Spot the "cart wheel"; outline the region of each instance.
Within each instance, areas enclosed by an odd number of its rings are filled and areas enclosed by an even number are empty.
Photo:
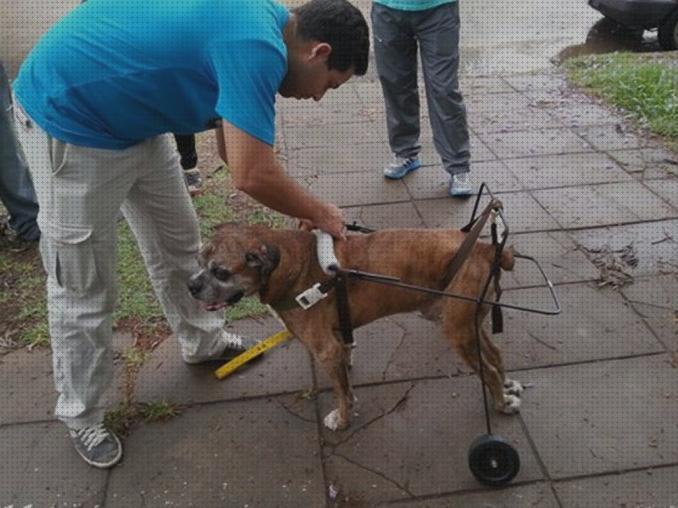
[[[517,451],[505,440],[501,437],[489,434],[484,434],[475,439],[470,447],[468,456],[469,468],[478,481],[489,486],[501,486],[510,482],[516,475],[520,468],[520,460]]]

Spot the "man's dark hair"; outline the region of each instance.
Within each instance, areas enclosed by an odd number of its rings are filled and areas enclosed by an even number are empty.
[[[367,71],[369,52],[369,30],[365,19],[360,11],[346,0],[312,0],[307,3],[293,10],[297,17],[297,34],[301,39],[328,43],[333,48],[328,60],[328,68],[343,72],[353,67],[355,75],[364,75]]]

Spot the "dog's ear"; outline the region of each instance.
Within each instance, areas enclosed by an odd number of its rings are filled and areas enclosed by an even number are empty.
[[[263,244],[256,250],[246,252],[246,261],[248,266],[259,271],[260,275],[265,278],[278,266],[280,259],[280,252],[278,248],[270,244]]]

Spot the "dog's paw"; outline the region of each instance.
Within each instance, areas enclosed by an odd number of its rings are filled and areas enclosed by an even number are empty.
[[[342,430],[348,426],[348,422],[344,421],[340,418],[339,411],[338,409],[334,409],[334,410],[327,414],[324,420],[324,426],[333,431]]]
[[[525,388],[519,381],[513,380],[507,378],[504,383],[504,395],[513,395],[517,397],[520,397]]]
[[[514,414],[519,412],[521,404],[521,400],[517,395],[505,394],[503,404],[497,406],[497,410],[505,414]]]

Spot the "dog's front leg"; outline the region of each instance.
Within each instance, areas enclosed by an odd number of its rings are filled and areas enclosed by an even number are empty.
[[[315,358],[320,363],[331,380],[338,406],[324,417],[324,425],[333,431],[345,429],[350,424],[350,416],[354,399],[350,385],[348,374],[347,352],[332,334],[331,335],[320,340],[316,338],[312,346],[312,350]]]

